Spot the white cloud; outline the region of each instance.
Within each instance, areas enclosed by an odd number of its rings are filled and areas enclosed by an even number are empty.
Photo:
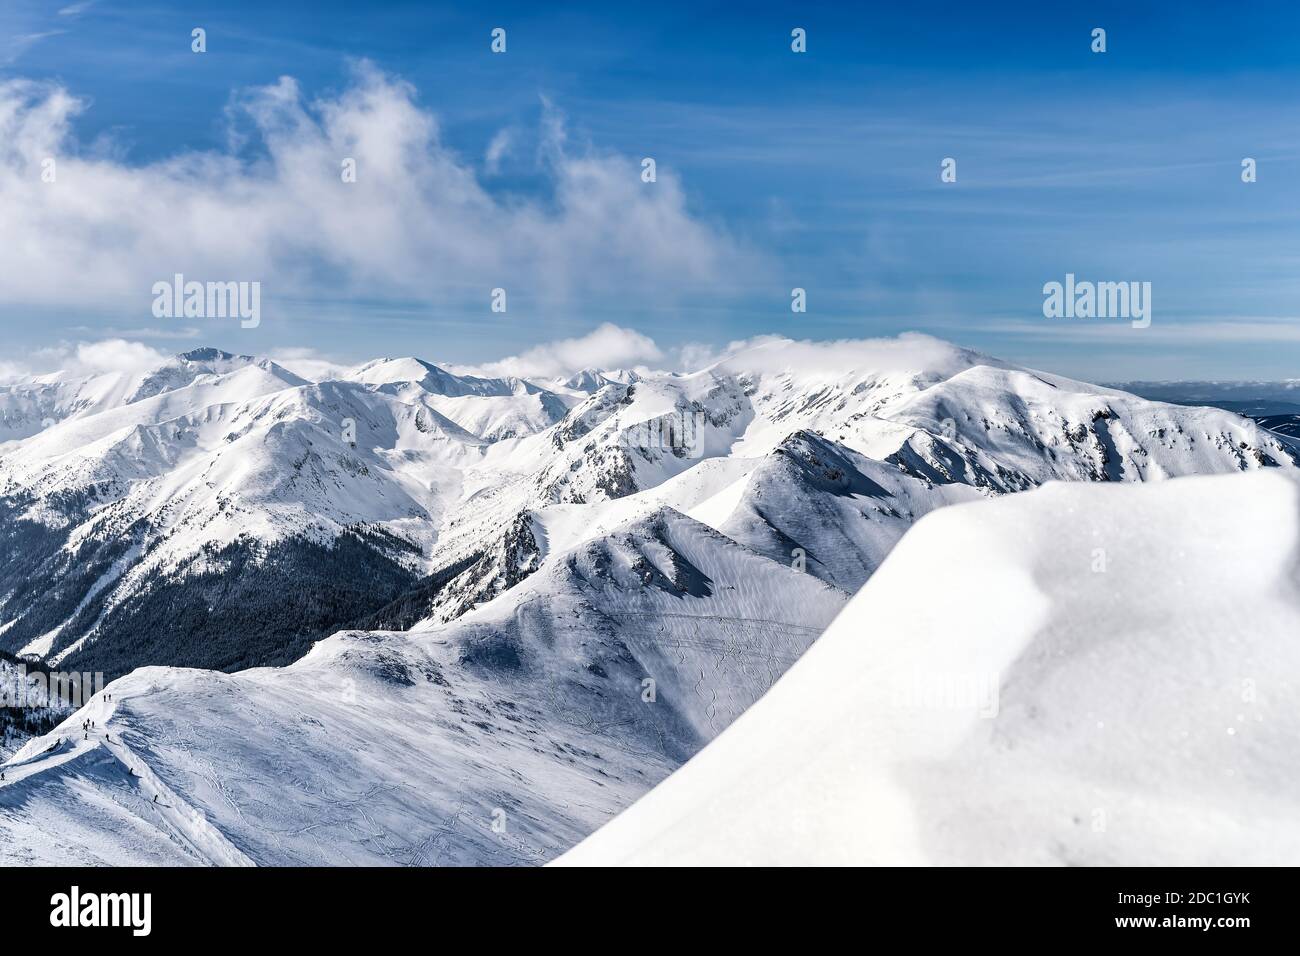
[[[910,332],[891,338],[844,339],[827,341],[793,340],[773,333],[735,341],[720,349],[693,342],[666,353],[648,335],[606,322],[584,336],[541,344],[515,356],[475,366],[454,366],[454,371],[492,376],[509,375],[533,378],[546,378],[567,375],[584,368],[607,370],[618,368],[668,367],[689,373],[720,364],[738,370],[757,372],[793,372],[836,375],[857,371],[884,374],[924,370],[952,374],[975,363],[1002,365],[1002,361],[921,333]]]
[[[559,304],[600,294],[631,296],[646,290],[678,289],[685,293],[733,273],[734,246],[724,235],[688,214],[680,184],[663,168],[653,189],[641,183],[636,159],[596,153],[566,154],[561,119],[553,109],[545,109],[547,174],[553,194],[535,199],[494,196],[479,183],[473,168],[442,142],[436,118],[417,104],[413,88],[363,63],[355,68],[353,84],[337,98],[308,102],[292,78],[237,95],[229,108],[233,145],[243,136],[261,147],[254,161],[243,151],[188,153],[140,167],[80,148],[70,130],[70,120],[87,106],[61,86],[24,80],[0,81],[0,201],[8,240],[0,250],[0,304],[105,305],[149,320],[152,283],[179,273],[198,281],[261,280],[265,305],[280,296],[316,298],[351,293],[371,299],[392,296],[438,304],[487,301],[492,287],[507,288],[511,301]],[[357,182],[341,182],[343,159],[356,160]],[[55,159],[56,182],[41,182],[42,161]]]
[[[0,63],[10,64],[17,60],[31,47],[43,40],[62,35],[66,31],[60,30],[50,30],[41,32],[11,35],[0,42]]]
[[[291,372],[309,381],[318,382],[341,378],[355,366],[345,363],[341,363],[328,358],[312,348],[288,348],[272,352],[270,357],[272,361]]]
[[[130,372],[147,370],[155,367],[168,359],[168,355],[143,344],[120,339],[110,339],[97,342],[78,344],[73,354],[72,370],[89,374],[95,374],[114,371]]]
[[[27,365],[7,359],[0,359],[0,386],[23,380],[30,376],[31,370]]]
[[[51,372],[63,372],[67,377],[76,378],[114,372],[130,373],[150,370],[168,360],[171,356],[141,343],[118,338],[61,345],[34,350],[22,360],[12,360],[0,363],[0,381],[13,381]]]
[[[833,375],[863,372],[886,374],[925,370],[941,374],[952,374],[977,362],[999,366],[1004,364],[999,360],[921,333],[910,332],[891,338],[840,339],[824,341],[794,340],[778,335],[764,335],[733,342],[723,349],[714,351],[705,346],[687,345],[678,352],[685,371],[695,371],[720,363],[738,370],[775,373],[784,371]]]
[[[512,129],[506,128],[497,132],[490,142],[485,154],[485,171],[491,175],[495,175],[499,170],[501,161],[509,152],[514,142],[514,133]]]
[[[538,345],[518,355],[466,370],[492,376],[510,375],[533,378],[547,378],[570,374],[585,368],[609,369],[630,367],[663,359],[663,353],[652,339],[638,332],[608,323],[604,323],[586,335]]]

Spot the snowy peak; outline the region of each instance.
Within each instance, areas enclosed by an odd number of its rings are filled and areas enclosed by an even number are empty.
[[[569,395],[558,395],[530,382],[515,377],[489,378],[455,374],[418,358],[379,359],[361,366],[348,375],[346,379],[367,385],[411,403],[424,403],[484,441],[493,442],[535,434],[561,419],[577,399]]]
[[[59,374],[38,377],[30,381],[0,387],[0,442],[29,438],[56,424],[72,419],[85,419],[199,384],[221,383],[250,369],[260,371],[261,375],[243,375],[248,389],[241,393],[238,388],[227,389],[226,395],[248,398],[274,388],[292,387],[305,384],[304,380],[267,359],[235,355],[212,348],[199,348],[172,357],[154,368],[129,372],[113,371],[78,377]]]
[[[775,469],[788,462],[797,475],[794,481],[815,490],[838,496],[852,496],[882,498],[889,494],[885,489],[858,470],[846,449],[814,433],[801,430],[784,439],[774,452],[775,461],[770,467]]]
[[[420,359],[409,357],[392,359],[379,359],[361,366],[348,376],[353,380],[374,385],[392,385],[402,383],[413,383],[433,394],[454,398],[470,396],[483,397],[500,397],[536,394],[546,390],[522,379],[511,377],[490,379],[467,375],[458,375]]]
[[[304,385],[306,381],[267,359],[260,359],[245,355],[236,355],[206,346],[179,354],[143,377],[139,386],[126,400],[127,404],[189,385],[204,376],[220,376],[229,374],[254,365],[289,387]]]
[[[753,469],[721,530],[733,539],[776,561],[801,569],[852,594],[863,585],[910,526],[923,515],[946,504],[979,499],[981,490],[960,482],[938,483],[910,474],[896,464],[875,461],[813,433],[801,430],[788,437]]]
[[[585,368],[569,376],[561,376],[550,380],[547,384],[548,389],[561,393],[593,394],[608,385],[613,384],[630,385],[642,377],[634,371],[618,369],[612,370],[603,370],[592,368]]]
[[[205,348],[183,353],[128,384],[50,382],[25,386],[64,402],[62,419],[0,449],[0,519],[38,543],[0,569],[0,649],[74,655],[124,630],[161,574],[174,590],[173,607],[200,599],[187,582],[201,577],[214,549],[228,566],[289,548],[296,563],[365,525],[368,556],[334,552],[335,567],[375,560],[393,587],[424,588],[408,609],[429,623],[445,623],[501,599],[546,569],[573,546],[665,506],[693,514],[757,559],[847,593],[859,589],[915,520],[947,504],[1037,487],[1052,480],[1127,482],[1295,465],[1297,453],[1284,439],[1226,411],[1164,404],[1030,370],[929,339],[908,336],[892,342],[815,349],[785,341],[766,343],[696,374],[580,372],[562,394],[519,379],[459,375],[416,358],[379,359],[342,378],[311,384],[264,360]],[[372,615],[402,595],[384,592],[355,610],[355,619]],[[678,584],[684,582],[645,554],[647,568]],[[0,396],[16,402],[32,398],[20,389]]]

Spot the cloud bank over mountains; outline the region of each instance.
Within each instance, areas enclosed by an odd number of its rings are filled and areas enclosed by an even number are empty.
[[[444,363],[447,369],[459,374],[546,380],[566,376],[583,370],[646,369],[691,373],[716,365],[741,365],[758,373],[796,369],[834,376],[868,366],[885,374],[919,368],[942,368],[969,360],[975,353],[922,333],[908,333],[892,338],[843,339],[830,341],[797,340],[771,333],[733,342],[719,350],[695,343],[674,349],[664,348],[643,332],[606,321],[584,335],[549,341],[487,363],[468,365]],[[167,360],[170,354],[124,337],[64,344],[0,364],[0,384],[58,371],[71,379],[113,371],[134,372],[152,368]],[[318,381],[345,376],[356,363],[306,347],[280,349],[271,356],[278,364],[309,380]],[[983,362],[998,364],[997,360],[981,355]]]
[[[605,322],[586,335],[540,344],[520,354],[464,370],[495,376],[513,375],[519,377],[555,377],[588,368],[608,369],[640,365],[646,362],[656,362],[666,358],[665,354],[651,338],[637,331]]]

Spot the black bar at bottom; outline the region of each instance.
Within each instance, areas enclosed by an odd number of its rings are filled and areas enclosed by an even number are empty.
[[[76,936],[81,943],[112,939],[132,944],[224,945],[243,941],[370,945],[455,944],[445,934],[453,928],[462,942],[597,946],[655,946],[690,940],[693,926],[705,925],[735,946],[748,939],[770,947],[772,930],[795,930],[819,938],[846,932],[864,944],[877,933],[907,933],[918,941],[1121,941],[1183,944],[1198,939],[1218,945],[1291,938],[1296,928],[1292,869],[932,869],[830,870],[812,874],[785,870],[549,871],[466,869],[65,869],[9,869],[0,874],[0,935],[11,952],[26,939]]]

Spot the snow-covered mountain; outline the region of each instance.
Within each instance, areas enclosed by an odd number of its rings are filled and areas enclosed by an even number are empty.
[[[913,520],[941,504],[1030,488],[1052,479],[1129,481],[1293,465],[1298,454],[1286,439],[1225,411],[1167,405],[1015,366],[935,341],[913,337],[902,360],[888,343],[851,366],[810,365],[779,343],[766,343],[698,373],[579,374],[559,393],[520,379],[457,375],[418,359],[378,359],[331,381],[307,382],[270,362],[201,348],[126,380],[45,380],[12,386],[9,395],[38,396],[56,414],[33,434],[0,447],[0,534],[12,545],[0,561],[0,649],[115,674],[150,663],[227,668],[292,661],[318,639],[401,601],[407,627],[417,591],[420,619],[444,623],[511,590],[558,553],[665,506],[695,515],[750,549],[851,592],[862,584]]]
[[[664,508],[610,536],[568,550],[512,593],[448,625],[406,633],[346,632],[324,640],[294,665],[228,674],[205,670],[147,667],[124,677],[50,733],[32,741],[7,764],[0,806],[23,809],[0,817],[0,861],[11,862],[225,864],[534,863],[551,859],[658,781],[758,698],[806,650],[844,604],[844,594],[814,578],[766,560],[693,519]]]
[[[918,519],[939,508],[1035,488],[1049,482],[1155,482],[1186,475],[1296,469],[1300,446],[1226,410],[1169,405],[1023,368],[922,336],[825,351],[770,339],[696,373],[588,371],[554,383],[458,374],[419,359],[381,359],[325,381],[308,382],[267,361],[199,349],[111,388],[58,378],[12,387],[48,396],[61,413],[0,451],[0,650],[38,656],[53,667],[122,675],[110,692],[11,760],[10,784],[25,810],[2,825],[24,839],[66,828],[85,839],[83,862],[536,862],[554,857],[678,766],[743,712],[803,653]],[[66,732],[94,713],[108,739]],[[510,841],[491,826],[495,809],[513,821]]]
[[[944,510],[921,520],[811,650],[749,711],[669,779],[562,859],[571,865],[1293,865],[1300,857],[1300,610],[1300,481],[1277,472],[1188,479],[1139,488],[1056,484],[1022,495]]]
[[[231,379],[239,383],[232,393],[247,398],[293,384],[305,384],[303,380],[266,359],[231,355],[212,348],[200,348],[177,356],[155,368],[129,372],[106,372],[80,376],[60,372],[0,386],[0,443],[26,438],[67,419],[82,419],[200,382],[212,382],[239,372],[249,372]]]
[[[381,391],[412,401],[424,403],[488,442],[523,436],[542,430],[558,421],[578,399],[568,393],[552,391],[522,379],[511,377],[493,379],[454,374],[416,358],[378,360],[362,365],[347,376],[349,380],[379,387]]]
[[[1187,405],[1208,405],[1225,409],[1250,418],[1263,427],[1291,439],[1300,438],[1300,378],[1275,382],[1213,382],[1195,381],[1173,382],[1132,382],[1118,387],[1150,399]]]

